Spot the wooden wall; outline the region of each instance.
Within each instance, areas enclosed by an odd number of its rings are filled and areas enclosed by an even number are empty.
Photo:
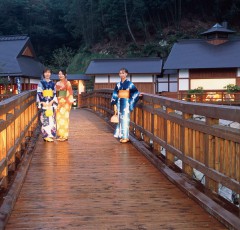
[[[149,93],[154,94],[155,92],[155,84],[153,83],[134,83],[136,87],[137,87],[139,91],[145,93]]]
[[[239,76],[236,80],[236,83],[239,87],[240,85],[240,78]]]
[[[95,90],[102,89],[114,89],[114,88],[116,84],[117,83],[94,83],[94,88]]]
[[[155,87],[154,83],[134,83],[134,84],[138,89],[141,92],[147,93],[151,93],[154,94],[155,92]],[[94,84],[94,88],[95,90],[102,89],[114,89],[114,88],[116,84],[117,83],[96,83]]]
[[[236,78],[237,74],[237,69],[235,68],[229,69],[229,68],[227,69],[190,69],[189,71],[190,79],[206,79],[223,78]]]

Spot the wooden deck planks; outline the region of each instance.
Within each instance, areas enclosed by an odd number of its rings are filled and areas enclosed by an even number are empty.
[[[89,111],[83,110],[71,110],[70,138],[68,142],[45,143],[39,138],[32,162],[23,187],[8,223],[6,229],[73,229],[88,230],[97,229],[102,230],[119,229],[123,230],[138,229],[156,230],[161,229],[207,229],[215,230],[227,229],[171,183],[143,156],[129,143],[121,144],[113,137],[111,128],[101,119]]]

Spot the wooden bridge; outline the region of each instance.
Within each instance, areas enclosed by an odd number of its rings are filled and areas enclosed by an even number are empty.
[[[219,117],[227,120],[239,122],[239,108],[227,107],[206,110],[205,105],[201,105],[164,99],[150,95],[144,95],[132,115],[131,132],[131,143],[122,144],[113,137],[113,128],[107,122],[112,113],[109,103],[111,91],[107,90],[100,90],[84,96],[81,100],[84,109],[71,110],[70,136],[68,142],[45,143],[40,137],[36,139],[38,118],[35,103],[35,91],[30,91],[6,100],[0,104],[0,128],[1,136],[0,140],[2,183],[2,187],[9,187],[8,191],[3,197],[0,211],[1,229],[138,229],[240,229],[239,207],[219,196],[217,189],[220,183],[238,194],[240,190],[239,185],[239,129],[218,125]],[[201,183],[192,177],[195,169],[204,174],[205,182]],[[204,116],[207,121],[193,119],[194,114]],[[176,164],[177,159],[182,161],[182,167]]]

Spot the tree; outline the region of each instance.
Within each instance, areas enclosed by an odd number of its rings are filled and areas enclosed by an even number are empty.
[[[75,54],[75,53],[71,48],[63,46],[64,47],[54,50],[54,51],[52,55],[51,63],[51,67],[53,71],[57,71],[61,69],[67,69],[67,68],[71,62]]]
[[[136,40],[131,29],[128,18],[127,7],[126,0],[124,0],[124,10],[126,18],[127,27],[132,38],[135,44],[137,44]]]
[[[87,46],[91,45],[97,41],[100,34],[99,32],[100,20],[99,21],[98,1],[94,0],[82,0],[80,1],[76,0],[72,0],[69,4],[67,10],[68,10],[64,18],[66,27],[67,29],[76,40],[81,41]]]
[[[183,17],[191,21],[195,20],[201,22],[217,22],[228,21],[232,28],[239,27],[240,13],[240,0],[216,0],[212,1],[192,0],[156,0],[152,1],[142,0],[45,0],[0,0],[0,6],[1,10],[0,19],[0,34],[5,35],[28,34],[30,37],[36,52],[41,61],[45,63],[50,63],[53,51],[64,45],[76,50],[82,47],[90,48],[99,42],[103,42],[115,41],[120,43],[133,41],[135,48],[137,43],[162,39],[167,40],[163,32],[164,28],[169,27],[169,32],[174,35],[181,31],[181,22]]]

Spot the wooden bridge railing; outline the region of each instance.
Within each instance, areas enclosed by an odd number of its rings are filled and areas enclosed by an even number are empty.
[[[196,102],[213,104],[220,105],[240,105],[240,93],[234,92],[236,93],[231,93],[224,91],[219,91],[215,92],[210,92],[198,93],[178,92],[163,92],[158,95],[163,96],[175,99],[182,100],[190,102]]]
[[[13,94],[0,94],[0,102],[9,98],[13,96]]]
[[[38,113],[36,103],[36,91],[27,91],[17,95],[13,96],[1,102],[0,103],[0,160],[1,186],[6,186],[6,179],[10,170],[15,170],[15,166],[17,159],[21,159],[22,152],[25,148],[28,140],[30,138],[38,123]]]
[[[155,95],[143,94],[142,99],[138,102],[137,106],[131,115],[131,133],[138,139],[143,141],[152,148],[152,152],[158,157],[164,160],[165,164],[173,166],[177,158],[183,165],[179,169],[185,176],[193,178],[195,169],[199,172],[206,178],[203,184],[206,193],[217,194],[219,186],[225,186],[237,194],[240,192],[240,129],[222,125],[220,121],[225,120],[240,123],[240,107],[211,105],[181,101]],[[112,90],[107,89],[103,90],[98,90],[82,95],[81,100],[82,107],[86,107],[91,109],[108,119],[113,115],[113,110],[110,101]],[[239,216],[239,209],[236,208],[237,215]],[[197,120],[197,117],[202,118]]]

